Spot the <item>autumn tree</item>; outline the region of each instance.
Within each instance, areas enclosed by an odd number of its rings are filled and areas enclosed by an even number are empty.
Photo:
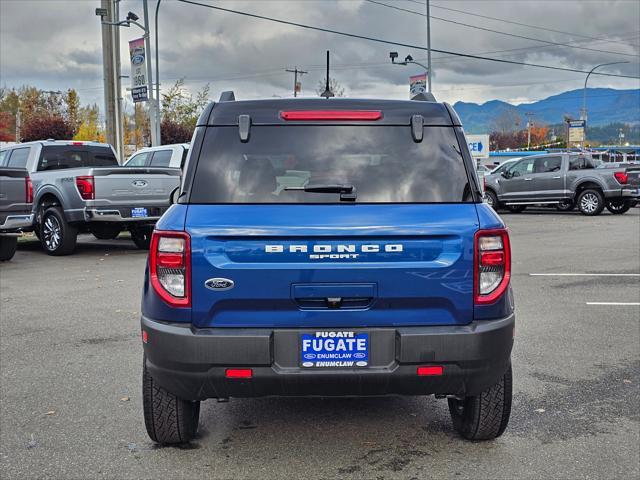
[[[161,144],[166,145],[180,143],[190,143],[193,132],[193,129],[188,126],[166,119],[164,119],[161,124]]]
[[[99,122],[99,107],[95,104],[79,108],[77,114],[76,121],[78,125],[76,133],[73,138],[74,140],[85,141],[105,141],[105,134]]]
[[[74,134],[73,126],[64,118],[56,114],[50,115],[30,116],[26,122],[22,126],[21,131],[22,141],[28,142],[29,141],[49,139],[60,140],[67,140],[72,138]]]
[[[184,79],[179,79],[167,92],[162,94],[162,118],[161,131],[164,125],[177,125],[189,131],[189,139],[195,127],[200,114],[209,101],[209,92],[211,87],[207,84],[193,96],[184,86]],[[173,132],[171,135],[167,135],[166,138],[173,137]],[[163,139],[162,143],[167,144]]]
[[[0,112],[0,141],[6,142],[15,141],[15,124],[11,115],[10,112]]]

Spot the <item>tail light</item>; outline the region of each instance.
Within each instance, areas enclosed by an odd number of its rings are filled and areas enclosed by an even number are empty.
[[[25,179],[25,202],[28,203],[33,203],[33,185],[31,180],[29,176],[28,175]]]
[[[149,263],[151,284],[156,293],[169,305],[177,307],[191,307],[191,297],[190,278],[191,274],[190,253],[190,235],[185,232],[153,231],[150,249]]]
[[[507,229],[492,229],[490,230],[480,230],[476,232],[474,242],[475,246],[474,271],[474,288],[475,304],[487,304],[495,302],[506,290],[509,284],[511,271],[510,244]]]
[[[93,176],[79,176],[75,178],[77,188],[79,192],[82,199],[87,200],[95,200],[95,185]]]
[[[628,183],[628,177],[627,173],[623,172],[614,172],[614,176],[615,178],[620,184],[625,185]]]

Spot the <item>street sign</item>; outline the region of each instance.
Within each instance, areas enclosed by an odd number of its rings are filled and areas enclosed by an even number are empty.
[[[129,42],[129,46],[131,67],[131,86],[132,98],[135,103],[149,100],[148,99],[148,84],[146,72],[146,59],[144,38],[138,38]]]
[[[489,158],[489,134],[483,134],[481,135],[466,135],[466,137],[469,149],[473,158]]]
[[[585,128],[586,124],[585,120],[571,120],[567,122],[568,126],[568,137],[569,143],[579,143],[584,142],[585,138]]]
[[[427,76],[426,73],[412,76],[409,77],[410,83],[410,99],[414,99],[418,95],[426,93]]]

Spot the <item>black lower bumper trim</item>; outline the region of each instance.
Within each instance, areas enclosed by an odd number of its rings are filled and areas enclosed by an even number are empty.
[[[511,315],[504,319],[479,321],[462,326],[409,327],[387,328],[359,328],[350,330],[370,332],[370,367],[346,369],[311,369],[298,367],[300,333],[313,332],[315,329],[236,329],[228,328],[192,329],[190,325],[157,322],[142,317],[142,329],[147,332],[148,341],[144,346],[147,367],[156,382],[179,397],[192,400],[213,398],[275,396],[334,396],[451,394],[456,395],[476,395],[497,382],[508,366],[512,347],[515,317]],[[231,367],[252,368],[253,376],[249,379],[226,379],[225,370]],[[442,365],[444,370],[441,376],[418,377],[417,365]]]

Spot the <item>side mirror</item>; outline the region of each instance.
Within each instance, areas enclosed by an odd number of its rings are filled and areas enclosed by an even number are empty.
[[[179,187],[175,189],[174,189],[171,194],[170,197],[170,203],[171,205],[176,204],[180,195],[180,189]]]
[[[516,170],[517,171],[510,172],[510,177],[516,177],[520,176],[520,172]]]
[[[506,179],[512,178],[511,177],[511,176],[509,172],[507,171],[503,171],[501,174],[502,177]]]

